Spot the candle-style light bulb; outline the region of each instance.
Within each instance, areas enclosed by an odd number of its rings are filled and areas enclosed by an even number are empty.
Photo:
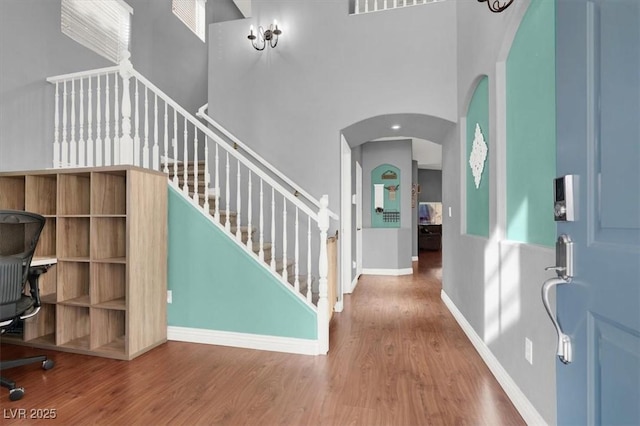
[[[274,19],[273,24],[275,29],[279,28],[278,27],[277,21],[278,20]]]
[[[250,25],[250,33],[253,35],[254,30],[254,26],[252,25]]]

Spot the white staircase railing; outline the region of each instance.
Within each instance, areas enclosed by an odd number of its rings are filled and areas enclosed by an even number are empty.
[[[443,0],[353,0],[353,8],[350,12],[350,14],[359,14],[375,12],[417,5],[437,2]]]
[[[53,168],[128,164],[163,171],[168,175],[170,183],[266,268],[317,313],[318,335],[318,354],[328,352],[327,248],[326,243],[331,217],[338,218],[328,208],[328,195],[316,200],[279,172],[275,176],[257,165],[184,109],[133,68],[127,58],[118,66],[51,77],[46,80],[55,86]],[[312,276],[318,276],[317,307],[312,304]],[[240,141],[224,129],[217,127],[225,136],[239,145]],[[303,282],[307,285],[303,294],[300,290]],[[296,191],[304,196],[303,200],[295,196]],[[242,144],[246,152],[257,155]],[[296,190],[287,189],[278,180]],[[255,236],[256,224],[260,230]],[[264,240],[270,234],[271,241]]]

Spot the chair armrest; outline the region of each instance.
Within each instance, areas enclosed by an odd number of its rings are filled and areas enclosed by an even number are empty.
[[[37,308],[41,306],[40,296],[39,291],[39,278],[42,274],[47,272],[51,265],[43,265],[41,266],[34,266],[30,267],[28,277],[30,288],[30,292],[31,296],[34,300],[34,306]]]

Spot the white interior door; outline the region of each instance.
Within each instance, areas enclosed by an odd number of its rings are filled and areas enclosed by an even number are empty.
[[[362,167],[359,162],[356,162],[355,179],[356,177],[356,195],[355,199],[356,203],[356,253],[356,279],[362,274],[362,216],[363,215],[362,202],[363,198],[362,193]]]

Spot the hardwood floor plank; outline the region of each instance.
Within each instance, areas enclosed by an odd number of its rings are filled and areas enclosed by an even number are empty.
[[[10,403],[5,389],[0,396],[4,424],[75,424],[144,425],[151,424],[198,425],[522,425],[523,421],[441,300],[441,260],[438,252],[422,252],[413,276],[397,277],[362,276],[354,294],[345,297],[345,312],[335,314],[330,328],[330,351],[328,356],[315,357],[178,342],[169,342],[131,361],[122,361],[8,345],[2,345],[2,359],[45,353],[57,361],[54,370],[43,371],[36,365],[7,370],[5,374],[27,389],[23,400]],[[56,409],[56,419],[50,420],[12,418],[11,414],[24,407],[28,418],[31,409]]]

